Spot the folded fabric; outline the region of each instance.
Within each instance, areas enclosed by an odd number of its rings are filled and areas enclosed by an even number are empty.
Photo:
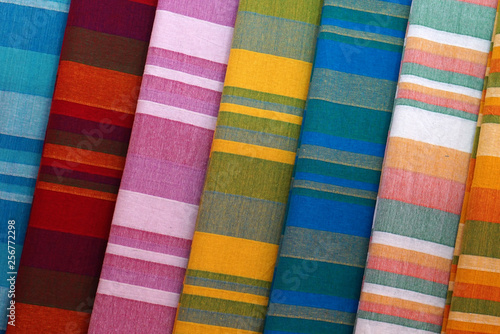
[[[465,184],[482,92],[485,71],[497,1],[464,1],[448,0],[437,2],[430,0],[413,0],[397,94],[384,163],[368,257],[355,329],[355,333],[440,333],[454,246],[465,189]]]
[[[310,89],[299,144],[285,227],[266,320],[264,333],[352,333],[361,287],[383,158],[396,89],[409,10],[409,1],[379,1],[325,0],[323,10]]]
[[[0,334],[6,330],[7,320],[15,320],[15,317],[7,318],[10,284],[8,280],[11,275],[7,272],[17,272],[32,203],[45,133],[55,82],[57,69],[70,0],[56,1],[6,1],[0,2],[0,186],[0,246],[11,254],[10,262],[6,253],[0,260],[0,265],[3,269],[0,282]]]
[[[189,262],[173,333],[249,333],[262,332],[287,199],[304,106],[307,95],[314,54],[314,48],[322,1],[266,0],[244,0],[240,3],[216,129]]]
[[[157,9],[125,167],[120,188],[88,333],[108,333],[117,331],[123,333],[171,333],[184,277],[216,121],[238,5],[238,0],[225,1],[217,0],[196,1],[172,0],[160,0]]]
[[[56,84],[28,230],[16,287],[16,327],[9,327],[8,332],[14,331],[26,333],[84,333],[87,329],[105,249],[129,138],[155,10],[154,5],[146,1],[112,0],[73,0],[70,8]]]
[[[500,111],[497,93],[499,87],[498,76],[500,72],[500,45],[497,38],[499,27],[497,23],[495,31],[493,48],[490,61],[490,68],[486,91],[476,134],[477,140],[471,161],[468,184],[470,191],[468,201],[464,201],[462,214],[465,218],[464,227],[460,229],[457,237],[455,254],[459,255],[456,267],[456,275],[454,280],[450,279],[450,287],[452,292],[451,305],[447,321],[443,326],[442,332],[451,334],[466,333],[500,333],[500,248],[498,244],[500,237],[500,211],[497,200],[500,196],[500,158],[499,154],[500,140]]]

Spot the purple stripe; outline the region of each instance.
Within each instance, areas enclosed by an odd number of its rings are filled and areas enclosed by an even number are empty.
[[[113,267],[135,272],[138,274],[148,274],[163,277],[165,281],[172,281],[175,286],[182,283],[185,272],[185,268],[150,262],[107,253],[105,257],[103,267]]]
[[[66,178],[70,178],[80,180],[110,185],[116,186],[120,186],[120,179],[96,174],[92,174],[73,170],[60,168],[54,168],[50,166],[41,165],[40,170],[40,174],[45,174],[59,176],[57,175],[62,175]]]
[[[161,78],[144,74],[139,99],[142,100],[147,100],[159,103],[193,111],[212,116],[217,116],[221,97],[221,93],[219,92],[180,82]]]
[[[99,32],[130,38],[149,42],[155,14],[155,7],[127,0],[80,0],[78,1],[72,1],[67,22],[67,26],[76,26]]]
[[[189,256],[191,241],[185,239],[134,229],[113,225],[110,234],[109,242],[133,248],[142,249],[150,251],[172,255],[186,258]]]
[[[169,11],[183,15],[210,22],[231,27],[234,27],[239,0],[213,0],[209,1],[203,0],[159,0],[157,9]],[[199,9],[203,7],[203,11]]]
[[[192,167],[194,169],[205,169],[207,165],[213,136],[213,131],[208,129],[198,127],[191,125],[149,115],[138,113],[135,118],[134,129],[128,153],[157,159]],[[163,174],[154,175],[159,178],[164,178]]]
[[[147,64],[171,69],[221,82],[224,81],[227,65],[180,53],[168,50],[152,47],[150,47],[148,53]]]
[[[122,178],[121,189],[133,191],[154,196],[170,199],[195,205],[199,205],[205,174],[205,169],[200,170],[177,164],[171,162],[142,157],[129,153],[127,156],[127,171]]]

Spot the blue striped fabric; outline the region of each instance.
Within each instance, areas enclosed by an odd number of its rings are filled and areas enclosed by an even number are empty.
[[[411,0],[325,0],[308,100],[302,127],[287,216],[264,331],[268,334],[297,333],[352,333],[361,287],[386,141],[397,83],[403,45]]]
[[[0,248],[7,250],[7,242],[8,220],[15,220],[15,249],[16,266],[14,270],[9,269],[7,255],[0,257],[0,324],[0,334],[6,330],[9,283],[5,272],[17,271],[30,211],[35,184],[54,86],[63,36],[70,0],[0,0]]]

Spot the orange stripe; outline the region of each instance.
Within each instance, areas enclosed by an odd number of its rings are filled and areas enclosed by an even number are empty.
[[[431,96],[445,98],[450,100],[459,101],[473,105],[479,108],[480,104],[480,99],[460,94],[439,90],[434,89],[419,85],[413,83],[403,82],[398,84],[399,90],[406,89],[406,90],[419,92]]]
[[[477,284],[472,284],[460,282],[456,282],[453,296],[473,299],[477,299],[495,301],[500,302],[500,287],[495,287]]]
[[[77,103],[84,105],[122,112],[129,114],[134,114],[135,112],[139,88],[141,83],[142,77],[129,74],[68,61],[61,61],[59,67],[59,73],[63,73],[58,78],[54,95],[54,99]]]
[[[471,190],[469,203],[468,204],[466,216],[466,220],[474,220],[495,223],[500,223],[500,205],[498,205],[498,198],[500,198],[500,190],[496,189],[487,189],[483,188],[473,187]],[[486,211],[485,208],[489,208]]]
[[[43,156],[50,158],[58,159],[66,161],[69,168],[73,168],[73,164],[83,164],[119,170],[123,170],[125,162],[125,157],[118,156],[104,153],[91,151],[72,147],[46,143],[44,147]]]
[[[426,267],[448,272],[450,267],[450,260],[439,257],[404,249],[380,244],[372,243],[370,247],[370,256],[376,256],[382,258],[386,258],[395,260],[405,262],[413,263],[423,267]]]
[[[500,288],[500,273],[495,273],[480,271],[475,270],[463,269],[459,267],[457,272],[456,285],[460,283],[467,283],[477,285],[481,285],[488,286],[496,288]]]
[[[103,192],[76,187],[68,186],[40,181],[38,181],[35,188],[59,192],[88,197],[93,198],[106,200],[111,201],[116,201],[117,195],[115,194]]]
[[[361,296],[360,301],[375,303],[392,306],[397,306],[397,307],[419,312],[431,314],[441,316],[442,312],[442,308],[401,299],[394,298],[385,296],[368,293],[363,293]]]
[[[496,334],[500,333],[500,327],[498,326],[484,324],[478,323],[463,322],[449,319],[447,326],[447,333],[458,333],[450,330],[458,330],[467,332],[472,333],[480,334],[481,333]]]

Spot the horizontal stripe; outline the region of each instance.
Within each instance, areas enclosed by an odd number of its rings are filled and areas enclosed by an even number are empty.
[[[283,113],[279,113],[274,111],[253,108],[235,104],[221,103],[220,106],[220,110],[223,111],[235,113],[242,114],[255,117],[266,118],[279,121],[300,125],[302,124],[302,117]]]
[[[441,317],[443,311],[441,307],[436,307],[425,304],[417,303],[405,300],[396,299],[389,297],[379,295],[375,295],[370,293],[362,293],[360,301],[362,303],[364,302],[373,303],[390,306],[397,302],[398,308],[406,309],[424,313],[430,314]]]
[[[481,138],[480,136],[481,141],[478,147],[476,156],[488,156],[500,158],[500,153],[497,148],[500,147],[500,124],[490,123],[485,123],[484,120],[481,126]]]
[[[104,192],[96,190],[80,188],[80,187],[62,185],[62,184],[51,183],[42,181],[38,181],[35,189],[41,189],[58,192],[66,194],[70,194],[87,197],[95,199],[99,199],[108,201],[113,202],[116,200],[116,194],[112,193]]]
[[[260,146],[263,146],[277,149],[294,152],[297,150],[297,139],[268,133],[238,128],[219,125],[214,135],[214,139],[220,139],[234,142],[238,142]]]
[[[159,10],[170,11],[183,15],[218,24],[233,27],[236,16],[238,4],[239,1],[235,0],[226,1],[224,0],[217,0],[209,2],[208,3],[202,0],[191,1],[188,3],[182,0],[172,0],[167,2],[159,1],[157,7]],[[224,15],[219,15],[218,10],[223,6],[225,6]],[[198,10],[202,4],[204,9],[205,10]]]
[[[154,47],[165,49],[224,64],[228,62],[228,57],[227,48],[223,47],[217,48],[213,48],[215,40],[219,46],[229,46],[233,35],[233,28],[216,24],[191,17],[177,14],[172,12],[158,10],[156,13],[155,21],[160,23],[155,24],[155,34],[153,34],[150,41],[150,45]],[[178,38],[178,36],[183,36],[183,38]],[[192,45],[197,45],[193,49]]]
[[[222,327],[204,324],[197,323],[193,323],[177,320],[174,327],[175,333],[184,334],[204,334],[208,333],[212,331],[220,331]],[[223,327],[225,334],[254,334],[259,332],[245,330],[236,328]]]
[[[482,285],[494,287],[500,287],[500,273],[483,271],[472,270],[463,268],[459,269],[461,270],[457,270],[456,283],[461,282],[471,284]]]
[[[403,64],[402,71],[399,81],[405,83],[412,83],[428,87],[433,89],[440,90],[463,95],[468,96],[472,98],[481,99],[482,91],[478,89],[474,89],[466,87],[461,85],[444,82],[437,81],[425,78],[421,76],[417,76],[412,74],[405,74],[405,64]]]
[[[68,166],[73,165],[68,163],[71,162],[78,164],[85,164],[93,166],[102,167],[117,170],[123,170],[125,158],[110,154],[95,152],[84,149],[75,148],[61,145],[57,145],[46,143],[44,147],[43,157],[58,159],[64,159],[67,163]]]
[[[265,306],[267,306],[268,302],[268,298],[264,296],[260,296],[252,294],[231,291],[218,289],[209,288],[197,286],[193,286],[185,284],[183,287],[182,293],[184,294],[200,296],[214,298],[218,298],[226,300],[230,300],[240,302],[255,304]]]
[[[363,285],[363,292],[390,297],[411,301],[423,304],[431,305],[431,306],[444,308],[445,300],[444,298],[440,298],[407,290],[389,287],[365,282]]]
[[[438,326],[442,326],[442,315],[434,315],[416,311],[410,310],[396,306],[392,305],[389,306],[377,303],[361,302],[360,305],[360,309],[363,312],[371,312],[377,314],[382,314],[390,316],[403,318],[405,319],[433,324]]]
[[[365,154],[354,153],[341,150],[330,149],[326,147],[306,144],[302,144],[299,149],[299,159],[305,158],[306,159],[313,159],[355,167],[375,170],[380,171],[382,166],[382,158]]]
[[[459,260],[459,268],[474,270],[483,271],[494,272],[500,274],[500,259],[492,258],[462,254],[461,253]]]
[[[138,286],[112,281],[101,279],[97,291],[98,294],[102,294],[109,295],[132,300],[172,307],[177,307],[178,294]]]
[[[271,148],[248,144],[240,143],[233,142],[224,140],[217,139],[212,142],[212,152],[221,152],[246,156],[251,158],[255,158],[278,162],[293,165],[295,161],[295,153]]]
[[[190,256],[189,268],[193,270],[211,271],[217,273],[251,278],[268,281],[272,280],[273,268],[276,260],[278,249],[277,245],[250,240],[200,232],[195,232],[193,239],[193,244]],[[239,259],[236,261],[231,261],[231,259]],[[256,263],[255,259],[260,259]]]
[[[453,252],[453,247],[446,246],[431,242],[416,239],[389,233],[374,231],[371,238],[371,243],[376,244],[380,244],[409,250],[417,252],[422,252],[424,249],[426,254],[439,257],[446,259],[451,259]]]
[[[344,324],[353,324],[355,319],[355,314],[321,308],[306,307],[298,305],[286,305],[277,303],[273,303],[269,305],[267,317],[281,317],[289,319],[297,318],[298,319],[306,319],[310,320],[321,321]]]
[[[172,69],[151,65],[146,65],[144,69],[144,74],[165,78],[185,83],[191,85],[193,85],[212,90],[222,92],[223,88],[223,82],[213,80],[199,76],[189,74],[181,71],[177,71]]]
[[[450,312],[449,319],[451,321],[464,322],[468,322],[472,323],[489,325],[496,326],[500,327],[500,318],[498,317],[486,315],[478,314],[474,314],[459,312]]]
[[[35,7],[36,8],[57,11],[67,13],[69,9],[69,1],[61,1],[33,0],[0,0],[0,3],[5,3],[18,5],[25,6]]]
[[[356,323],[355,331],[362,333],[374,333],[395,334],[399,334],[403,333],[408,334],[431,334],[436,333],[433,331],[421,330],[384,322],[368,320],[358,317]]]
[[[500,190],[500,182],[499,178],[500,174],[500,157],[488,156],[482,155],[476,157],[476,165],[474,171],[474,178],[472,182],[472,187],[477,189],[478,194],[484,189],[496,190]],[[483,129],[480,135],[484,134]],[[476,202],[472,198],[471,201]],[[481,135],[481,141],[483,140]],[[496,150],[493,147],[492,150]],[[479,146],[481,147],[482,142]],[[485,125],[484,123],[482,127]]]
[[[276,3],[272,0],[262,0],[258,2],[248,1],[240,1],[239,12],[245,11],[257,13],[264,15],[280,17],[285,20],[292,20],[304,22],[317,25],[319,24],[321,13],[321,0],[314,0],[306,3],[302,3],[297,7],[294,0],[283,0],[279,7],[279,11],[277,11]]]
[[[150,262],[170,265],[182,268],[186,268],[188,262],[186,258],[169,255],[145,250],[136,248],[128,247],[111,243],[108,243],[106,251],[107,254],[111,254]]]

